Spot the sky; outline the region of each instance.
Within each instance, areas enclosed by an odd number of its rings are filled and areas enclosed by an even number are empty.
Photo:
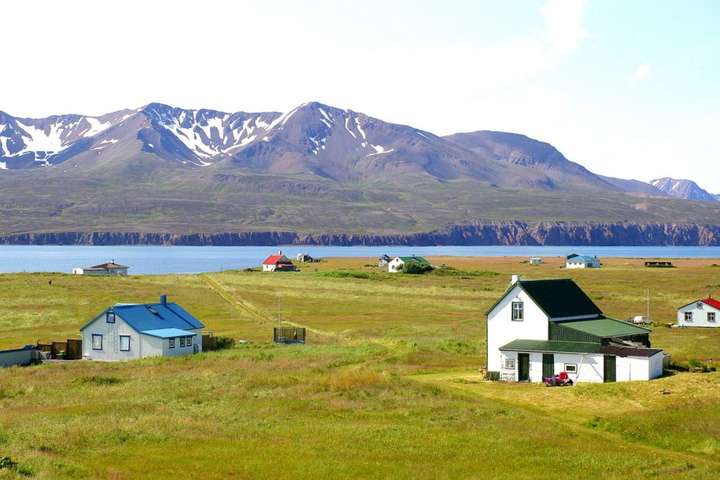
[[[712,0],[392,0],[304,0],[169,1],[132,0],[23,0],[3,3],[0,13],[0,110],[25,118],[64,113],[100,114],[157,101],[185,108],[209,108],[225,111],[287,111],[304,102],[313,100],[441,134],[480,130],[512,131],[551,143],[569,158],[600,174],[647,181],[659,177],[691,178],[713,193],[720,193],[720,151],[715,144],[720,118],[720,1]]]

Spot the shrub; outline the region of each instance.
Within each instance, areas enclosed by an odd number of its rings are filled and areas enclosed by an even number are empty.
[[[214,350],[230,349],[234,347],[236,342],[233,338],[224,336],[215,337],[214,344]]]
[[[88,384],[93,385],[102,386],[118,384],[122,382],[122,380],[116,377],[102,376],[84,376],[76,379],[75,382],[82,385]]]
[[[433,268],[430,264],[414,261],[410,261],[412,262],[408,262],[404,265],[403,272],[407,274],[424,274],[429,272],[433,270]]]

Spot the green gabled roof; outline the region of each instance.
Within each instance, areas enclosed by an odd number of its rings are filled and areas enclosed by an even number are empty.
[[[517,339],[499,348],[502,351],[532,352],[539,352],[550,353],[554,352],[569,353],[599,353],[602,345],[598,343],[584,342],[561,341],[543,340],[533,340]]]
[[[595,319],[554,322],[558,325],[572,329],[602,338],[621,337],[636,335],[643,335],[649,333],[648,329],[636,326],[626,322],[605,317]]]
[[[419,256],[402,256],[400,257],[399,257],[402,261],[406,263],[411,262],[416,262],[420,263],[429,264],[428,260],[423,257]]]
[[[558,318],[588,315],[601,315],[602,312],[579,286],[572,279],[553,279],[551,280],[520,280],[518,283],[523,289],[550,318]]]

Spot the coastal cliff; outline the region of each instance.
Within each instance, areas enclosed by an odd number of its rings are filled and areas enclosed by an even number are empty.
[[[237,232],[176,234],[172,233],[114,232],[59,232],[4,234],[0,235],[0,245],[140,245],[229,246],[316,245],[353,246],[378,246],[489,245],[618,246],[720,246],[720,226],[683,224],[581,223],[545,222],[530,224],[519,222],[479,222],[460,225],[453,225],[443,229],[426,233],[392,234],[385,235],[371,234],[273,232]]]

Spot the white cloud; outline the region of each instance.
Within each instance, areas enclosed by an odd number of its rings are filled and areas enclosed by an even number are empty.
[[[555,50],[562,53],[574,50],[584,38],[588,35],[583,26],[583,16],[586,4],[585,0],[549,0],[541,9],[541,14],[545,22],[549,42],[551,47]]]
[[[641,82],[645,80],[649,77],[652,72],[652,65],[648,63],[642,63],[637,66],[634,70],[631,76],[631,80],[633,83],[637,83]]]

